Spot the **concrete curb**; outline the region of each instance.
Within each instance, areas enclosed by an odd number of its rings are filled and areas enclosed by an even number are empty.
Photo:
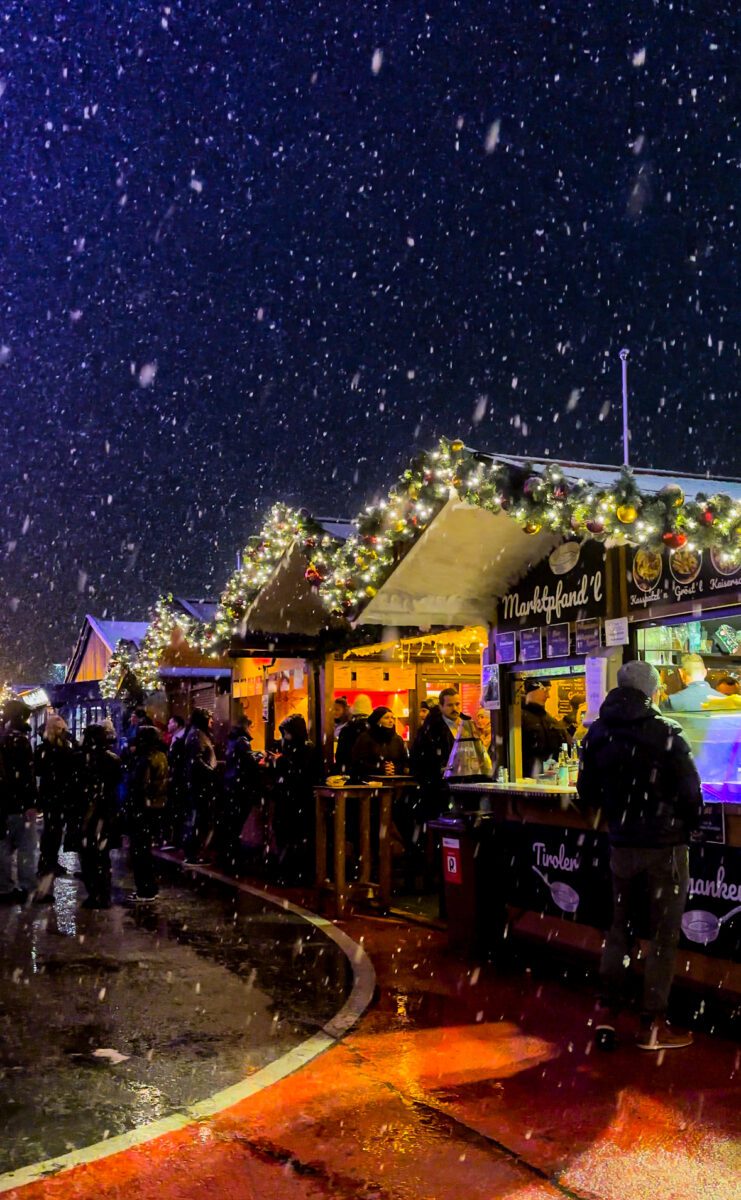
[[[330,921],[286,900],[202,866],[188,866],[188,871],[226,884],[300,917],[320,930],[340,947],[350,963],[353,975],[353,986],[345,1004],[321,1030],[248,1078],[176,1113],[104,1141],[0,1175],[0,1194],[138,1146],[212,1116],[250,1097],[295,1072],[336,1044],[357,1022],[372,1002],[376,981],[374,968],[364,949]],[[178,860],[163,854],[162,859],[181,866]]]

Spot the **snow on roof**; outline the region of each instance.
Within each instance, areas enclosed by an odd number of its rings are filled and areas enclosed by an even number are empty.
[[[149,623],[145,621],[116,621],[101,619],[86,613],[85,619],[112,653],[120,640],[133,643],[138,647],[144,638]]]
[[[640,488],[645,491],[657,493],[669,484],[678,484],[689,498],[700,492],[709,495],[723,493],[735,499],[741,498],[741,479],[721,479],[716,477],[678,473],[650,468],[630,467]],[[623,465],[590,464],[550,458],[532,458],[485,452],[471,447],[472,452],[491,461],[523,466],[528,463],[537,473],[549,466],[559,466],[563,471],[565,476],[572,480],[582,479],[605,487],[619,477]]]
[[[190,599],[176,596],[173,601],[182,608],[185,612],[196,620],[203,623],[209,623],[213,621],[218,607],[218,602],[214,600]]]

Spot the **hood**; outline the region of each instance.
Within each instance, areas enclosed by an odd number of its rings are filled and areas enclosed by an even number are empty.
[[[658,711],[653,704],[651,698],[641,691],[630,687],[617,687],[609,692],[600,709],[600,719],[609,725],[638,723],[644,721],[651,716],[659,715]]]
[[[190,725],[195,728],[205,733],[209,733],[209,725],[211,717],[207,710],[200,707],[193,708],[190,718]]]

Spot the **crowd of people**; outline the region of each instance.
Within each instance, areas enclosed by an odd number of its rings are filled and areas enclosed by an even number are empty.
[[[197,707],[188,720],[174,714],[163,730],[141,706],[131,711],[124,736],[119,738],[111,720],[89,724],[77,743],[60,714],[48,715],[39,745],[32,747],[28,708],[22,701],[10,700],[3,709],[0,739],[0,904],[53,903],[55,880],[67,874],[59,852],[75,852],[79,859],[79,875],[86,888],[85,908],[106,909],[112,905],[111,851],[122,848],[126,837],[135,889],[129,899],[135,903],[152,903],[159,893],[153,848],[180,851],[186,863],[210,862],[230,872],[239,869],[245,851],[244,834],[252,819],[254,847],[269,848],[275,874],[287,882],[309,882],[312,870],[313,784],[318,780],[305,719],[292,714],[280,726],[281,741],[272,754],[253,753],[249,719],[243,716],[230,731],[224,761],[217,757],[210,713]]]

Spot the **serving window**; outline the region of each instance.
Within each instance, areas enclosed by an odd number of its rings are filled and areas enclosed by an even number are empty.
[[[635,634],[637,655],[656,666],[661,678],[661,705],[671,717],[680,723],[691,745],[703,785],[703,793],[708,802],[741,803],[741,612],[728,615],[670,622],[636,628]]]

